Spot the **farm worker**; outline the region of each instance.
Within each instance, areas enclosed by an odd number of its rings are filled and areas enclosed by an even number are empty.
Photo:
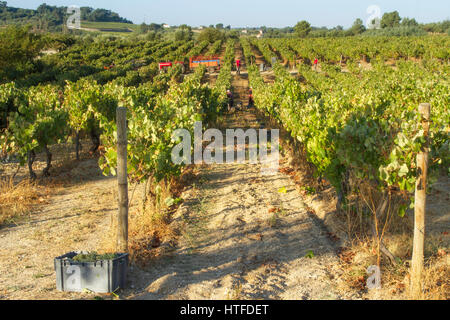
[[[236,62],[236,66],[237,74],[240,74],[240,69],[241,63],[240,59],[237,59]]]
[[[249,107],[254,105],[254,103],[252,91],[252,87],[250,87],[249,92],[249,100],[248,105]]]
[[[230,111],[233,107],[233,96],[231,90],[228,89],[227,92],[228,107],[228,111]]]
[[[318,60],[319,59],[315,58],[314,63],[314,69],[317,70]]]

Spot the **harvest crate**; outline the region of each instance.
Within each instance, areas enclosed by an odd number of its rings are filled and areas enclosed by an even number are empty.
[[[57,289],[61,291],[74,292],[81,292],[86,289],[93,292],[100,293],[108,293],[116,291],[119,288],[124,288],[126,284],[126,278],[128,262],[128,254],[118,254],[117,258],[106,260],[100,260],[93,262],[79,262],[72,259],[79,254],[88,254],[85,252],[71,252],[54,259],[54,263],[56,274],[56,279]]]

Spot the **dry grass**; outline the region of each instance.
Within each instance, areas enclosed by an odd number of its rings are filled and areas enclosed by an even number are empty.
[[[129,220],[128,249],[130,256],[130,260],[140,265],[145,265],[162,254],[161,243],[167,241],[173,240],[176,236],[170,226],[169,211],[165,208],[160,207],[158,210],[155,205],[148,205],[148,201],[145,209],[134,207],[129,214]],[[117,222],[117,217],[115,214],[111,222],[109,233],[104,236],[101,247],[101,252],[116,252]]]
[[[173,240],[176,236],[170,226],[170,208],[165,204],[164,199],[171,197],[170,188],[163,183],[156,200],[151,197],[147,198],[145,209],[136,211],[130,219],[129,234],[129,250],[132,260],[137,263],[144,265],[153,259],[159,257],[163,252],[160,245],[164,242]]]
[[[16,184],[13,181],[12,177],[4,178],[3,176],[0,180],[0,226],[5,223],[13,223],[15,219],[30,213],[33,206],[46,203],[46,202],[49,197],[45,188],[29,181],[28,178]]]
[[[412,241],[412,237],[403,234],[396,236],[390,236],[387,246],[396,256],[399,259],[396,265],[389,264],[388,261],[382,260],[381,267],[381,289],[368,290],[366,286],[368,276],[367,269],[370,265],[377,265],[376,246],[371,244],[369,240],[355,242],[344,250],[339,255],[341,263],[340,269],[342,272],[339,290],[344,291],[353,290],[357,290],[363,298],[392,300],[409,299],[410,265]],[[446,300],[450,299],[450,283],[449,258],[448,251],[440,246],[436,247],[436,244],[443,243],[435,237],[428,237],[426,244],[426,248],[425,267],[423,277],[423,293],[421,299],[428,300]]]
[[[234,284],[233,284],[232,288],[227,292],[227,296],[226,300],[243,300],[242,289],[243,289],[242,282],[238,282]]]
[[[130,191],[130,199],[134,204],[130,204],[129,221],[128,248],[131,261],[139,265],[144,266],[152,262],[166,253],[176,242],[179,235],[171,224],[172,220],[172,216],[178,207],[178,203],[169,206],[165,203],[165,199],[170,198],[176,198],[180,197],[184,187],[191,184],[195,180],[194,165],[185,169],[181,177],[168,183],[163,182],[157,185],[151,186],[143,207],[142,200],[138,198],[138,192],[134,193],[132,187]],[[111,216],[110,231],[106,234],[101,242],[101,248],[100,252],[104,253],[109,252],[116,252],[117,220],[117,215]]]
[[[365,259],[352,261],[355,268],[367,268],[367,262],[381,266],[383,289],[375,295],[374,291],[367,294],[373,298],[392,299],[409,299],[410,266],[413,244],[413,223],[409,216],[402,217],[398,216],[399,205],[404,201],[399,198],[392,198],[384,215],[379,218],[379,232],[387,249],[391,252],[397,261],[393,264],[384,256],[380,257],[379,248],[376,241],[369,237],[368,227],[367,219],[373,219],[373,207],[371,214],[365,220],[365,227],[354,232],[352,239],[362,235],[363,239],[357,243],[353,243],[350,250],[356,254],[362,254]],[[448,279],[448,236],[431,233],[426,236],[424,252],[425,266],[423,277],[423,292],[421,299],[431,300],[442,299],[448,299],[450,295],[450,288]],[[370,193],[365,189],[365,195],[370,197]]]
[[[396,259],[394,264],[384,255],[380,255],[378,243],[372,236],[370,229],[374,214],[369,210],[365,215],[361,215],[360,209],[345,213],[342,218],[347,220],[349,238],[353,239],[339,255],[341,263],[342,279],[339,289],[343,291],[357,290],[363,298],[392,300],[403,299],[409,299],[410,269],[410,263],[412,255],[413,241],[413,227],[412,220],[407,216],[401,218],[398,214],[398,202],[394,198],[385,213],[378,221],[379,233],[383,235],[383,243]],[[425,265],[423,277],[423,293],[420,299],[431,300],[446,300],[450,298],[450,293],[448,247],[448,238],[446,234],[441,235],[427,234],[425,242]],[[382,289],[368,290],[366,284],[369,275],[367,270],[370,265],[380,265]],[[364,196],[368,196],[370,192],[366,192]]]
[[[428,260],[425,267],[424,282],[424,294],[422,298],[432,300],[450,300],[450,271],[449,266],[450,264],[448,252],[447,253],[442,251],[435,256],[429,259]]]

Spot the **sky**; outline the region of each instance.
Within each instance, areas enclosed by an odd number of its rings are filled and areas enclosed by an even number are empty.
[[[333,27],[340,25],[346,28],[350,27],[358,17],[365,22],[370,20],[371,15],[366,10],[374,4],[380,8],[381,15],[385,12],[398,11],[401,17],[415,18],[419,22],[424,23],[442,21],[450,18],[450,0],[444,0],[312,0],[308,1],[300,0],[232,0],[219,1],[209,0],[55,0],[6,0],[9,6],[34,9],[43,3],[50,5],[67,6],[74,5],[108,9],[116,12],[137,24],[144,22],[149,23],[166,23],[170,25],[176,25],[187,24],[193,26],[208,25],[221,23],[235,27],[281,27],[294,26],[299,20],[306,20],[316,27]]]

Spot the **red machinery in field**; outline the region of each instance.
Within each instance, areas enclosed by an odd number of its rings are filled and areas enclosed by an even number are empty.
[[[198,56],[196,57],[191,57],[189,60],[189,66],[191,70],[192,70],[201,65],[205,65],[210,71],[216,71],[220,70],[220,58],[216,56]]]
[[[160,62],[159,65],[159,69],[162,73],[162,71],[167,69],[171,67],[173,67],[174,63],[175,65],[179,64],[181,65],[183,69],[183,74],[185,69],[184,62],[180,61],[179,61],[172,62]]]
[[[164,69],[166,69],[170,67],[172,67],[172,62],[160,62],[159,65],[159,69],[160,71]]]

